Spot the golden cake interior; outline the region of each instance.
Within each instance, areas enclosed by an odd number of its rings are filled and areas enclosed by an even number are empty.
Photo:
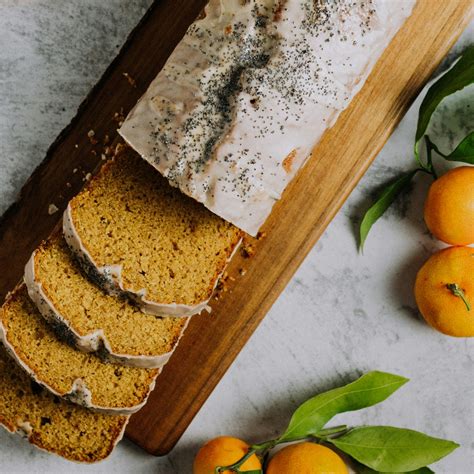
[[[51,394],[32,381],[7,354],[5,349],[0,343],[0,423],[7,427],[10,431],[16,431],[21,427],[27,427],[31,429],[30,442],[41,448],[52,452],[71,460],[83,462],[93,462],[101,460],[110,454],[126,423],[127,417],[97,413],[67,402]]]
[[[124,299],[107,295],[82,274],[79,264],[76,262],[62,236],[58,232],[39,248],[35,256],[35,279],[41,283],[44,292],[62,318],[81,336],[86,336],[102,328],[109,343],[112,353],[136,356],[151,356],[163,354],[173,350],[187,322],[187,318],[177,317],[159,317],[144,313]]]
[[[71,212],[73,223],[82,243],[98,267],[106,265],[121,265],[124,288],[136,293],[145,288],[147,300],[166,304],[175,303],[193,305],[210,299],[217,278],[223,270],[242,234],[240,230],[212,213],[199,203],[184,195],[177,189],[170,186],[165,178],[135,153],[128,149],[106,165],[81,193],[71,201]]]
[[[6,334],[6,339],[22,363],[35,374],[36,379],[62,396],[68,394],[77,379],[81,379],[92,394],[92,404],[97,407],[118,409],[133,407],[142,402],[148,394],[150,385],[158,373],[158,369],[144,369],[104,363],[95,355],[76,350],[58,337],[51,326],[45,321],[29,298],[25,285],[21,285],[15,292],[8,297],[2,308],[0,315]]]

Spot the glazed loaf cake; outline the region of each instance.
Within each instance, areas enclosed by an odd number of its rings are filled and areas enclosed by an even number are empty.
[[[120,366],[103,362],[96,355],[76,350],[55,335],[54,328],[46,322],[28,296],[26,288],[23,284],[9,294],[0,311],[0,335],[7,350],[22,368],[38,383],[56,395],[83,406],[114,414],[127,414],[135,412],[143,406],[154,385],[160,369],[146,369]]]
[[[8,355],[4,347],[0,343],[0,425],[12,433],[16,432],[24,436],[34,445],[39,448],[73,461],[89,463],[100,461],[108,456],[121,438],[129,417],[97,413],[58,398],[35,383],[30,378]]]
[[[30,298],[35,302],[42,315],[64,335],[69,343],[86,352],[96,352],[107,361],[135,367],[158,368],[163,366],[168,360],[176,346],[190,318],[162,317],[143,313],[135,306],[129,303],[126,298],[119,298],[106,294],[84,276],[60,232],[56,232],[35,251],[25,267],[25,280]]]
[[[203,206],[171,186],[157,171],[130,149],[126,149],[103,167],[103,168],[69,204],[63,219],[63,228],[66,241],[90,278],[112,294],[121,294],[133,299],[145,312],[160,315],[186,316],[200,312],[206,307],[220,276],[241,240],[241,231],[209,211]]]
[[[411,12],[416,0],[247,0],[210,0],[203,16],[193,23],[145,94],[130,113],[119,131],[126,141],[173,184],[217,214],[250,234],[255,235],[288,184],[303,165],[326,130],[331,126],[361,88],[377,60]]]

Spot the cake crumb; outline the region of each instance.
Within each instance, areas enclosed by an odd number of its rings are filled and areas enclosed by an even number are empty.
[[[254,255],[255,251],[255,250],[253,246],[249,244],[244,244],[241,248],[240,252],[242,257],[245,258],[250,258]]]
[[[117,155],[126,147],[121,143],[117,143],[117,144],[115,148],[114,154]]]
[[[51,215],[55,214],[59,210],[57,206],[55,204],[51,203],[48,208],[48,214]]]
[[[87,134],[87,136],[91,144],[95,145],[99,142],[98,141],[95,137],[95,131],[91,129]]]
[[[120,127],[125,119],[125,116],[123,110],[123,108],[121,108],[119,112],[115,112],[114,116],[113,118],[115,122],[117,122]]]
[[[88,173],[84,176],[83,181],[88,181],[90,180],[92,175],[91,174],[90,172]]]
[[[127,80],[130,85],[135,88],[137,87],[136,80],[131,77],[127,72],[124,72],[123,75]]]

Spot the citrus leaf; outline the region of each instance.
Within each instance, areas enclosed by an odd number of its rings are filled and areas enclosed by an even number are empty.
[[[441,155],[445,158],[450,161],[465,162],[465,163],[474,164],[474,132],[472,132],[465,137],[449,155]]]
[[[463,53],[454,66],[450,69],[430,87],[420,107],[414,147],[415,156],[419,161],[419,142],[424,135],[428,127],[432,115],[439,104],[444,98],[460,90],[474,82],[474,46],[469,46]]]
[[[380,471],[377,471],[370,468],[359,463],[356,463],[355,468],[355,472],[358,474],[380,474]],[[383,474],[436,474],[429,467],[425,466],[418,469],[402,473],[397,473],[389,472]]]
[[[409,472],[426,466],[446,456],[460,445],[451,441],[435,438],[416,431],[388,426],[369,426],[356,428],[335,439],[328,439],[327,441],[366,466],[381,472]]]
[[[345,386],[322,393],[306,401],[295,411],[285,432],[277,441],[282,442],[299,439],[318,434],[325,424],[334,416],[339,413],[362,409],[376,404],[383,401],[409,380],[405,378],[389,373],[374,371],[364,375],[357,380]]]
[[[260,469],[256,469],[258,470],[242,471],[238,471],[239,473],[246,474],[263,474],[263,471]]]
[[[382,193],[366,212],[360,226],[360,241],[359,246],[362,250],[369,232],[374,223],[379,219],[402,191],[407,188],[415,174],[420,170],[417,169],[403,174],[384,189]]]

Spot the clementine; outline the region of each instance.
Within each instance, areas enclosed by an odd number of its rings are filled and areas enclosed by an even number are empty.
[[[214,474],[217,466],[228,466],[240,460],[248,451],[249,445],[243,441],[237,438],[226,436],[222,436],[211,440],[204,444],[196,455],[193,465],[193,474]],[[261,469],[261,463],[257,456],[254,454],[238,469],[242,472]],[[226,470],[222,473],[231,474],[231,471]]]
[[[463,166],[452,169],[433,182],[429,190],[424,209],[424,216],[427,227],[436,238],[452,245],[468,245],[474,243],[474,167]]]
[[[432,327],[445,334],[458,337],[474,337],[474,248],[458,246],[441,250],[432,255],[418,272],[415,284],[415,298],[419,309],[424,318]]]
[[[327,447],[317,444],[308,442],[301,443],[290,445],[277,452],[269,462],[266,474],[348,474],[348,470],[344,462],[339,455]]]

